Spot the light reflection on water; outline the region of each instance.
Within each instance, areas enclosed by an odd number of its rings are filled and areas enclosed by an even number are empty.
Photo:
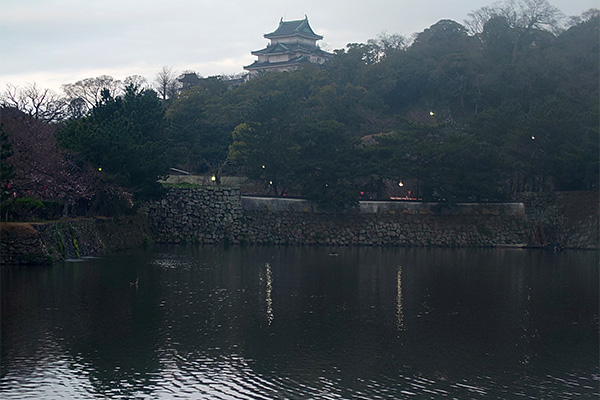
[[[145,252],[46,267],[2,267],[2,324],[0,397],[9,399],[118,398],[162,399],[179,398],[243,399],[302,398],[336,399],[419,398],[554,398],[597,397],[599,383],[598,368],[598,252],[549,252],[505,250],[388,249],[336,249],[336,258],[325,248],[263,248],[171,247]]]
[[[404,322],[404,315],[402,305],[402,267],[398,265],[397,280],[397,331],[405,331]]]

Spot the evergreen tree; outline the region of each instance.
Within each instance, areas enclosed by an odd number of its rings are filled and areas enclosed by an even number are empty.
[[[77,153],[83,161],[106,174],[115,182],[131,191],[139,200],[160,194],[161,187],[156,181],[168,172],[168,166],[165,155],[166,140],[164,135],[166,124],[165,115],[160,101],[153,90],[138,91],[134,86],[128,86],[123,96],[112,97],[108,90],[103,90],[101,101],[93,108],[88,116],[67,122],[57,135],[59,144],[66,149]]]

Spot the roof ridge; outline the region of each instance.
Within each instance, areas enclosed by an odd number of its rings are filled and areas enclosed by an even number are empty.
[[[273,31],[269,33],[264,34],[264,37],[268,38],[282,36],[299,35],[309,37],[309,38],[319,40],[323,38],[322,36],[315,33],[312,29],[309,22],[307,15],[306,14],[304,19],[285,21],[281,17],[278,27]]]
[[[306,17],[303,21],[302,19],[299,25],[298,23],[298,25],[295,29],[295,31],[300,31],[301,27],[302,29],[303,27],[307,21]]]

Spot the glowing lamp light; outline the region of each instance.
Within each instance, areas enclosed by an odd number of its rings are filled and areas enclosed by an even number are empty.
[[[402,181],[401,182],[400,181],[398,185],[401,187],[405,186],[404,185]]]
[[[273,181],[269,181],[269,184],[272,185],[273,183]]]
[[[535,136],[532,135],[531,138],[533,140],[535,140]]]
[[[100,171],[101,173],[102,169],[101,166],[100,168],[99,166],[98,171]]]
[[[434,116],[436,114],[432,111],[430,111],[429,114],[430,116]]]
[[[262,168],[265,169],[266,168],[265,165],[262,165]]]
[[[211,176],[211,181],[214,181],[212,182],[216,181],[216,176]]]

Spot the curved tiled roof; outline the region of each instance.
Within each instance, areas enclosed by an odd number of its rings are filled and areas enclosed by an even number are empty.
[[[301,52],[314,53],[319,51],[320,49],[314,46],[306,45],[296,43],[288,44],[284,44],[279,42],[274,45],[270,45],[263,49],[250,52],[254,55],[275,54],[281,54],[293,52]]]
[[[316,45],[316,41],[322,39],[323,37],[314,33],[308,22],[308,18],[306,16],[304,20],[286,21],[281,20],[277,29],[273,32],[264,35],[264,37],[271,40],[270,44],[265,48],[250,52],[254,55],[258,56],[263,61],[256,61],[250,65],[244,66],[243,68],[252,72],[271,70],[286,70],[295,69],[306,63],[310,63],[321,64],[331,58],[333,54],[324,51]],[[286,62],[280,59],[290,58]]]
[[[299,46],[288,46],[292,48],[288,51],[279,52],[279,54],[288,53],[296,53],[296,56],[287,61],[280,61],[274,62],[264,61],[262,62],[256,61],[252,64],[242,67],[246,69],[267,68],[271,69],[271,68],[275,69],[279,67],[286,67],[292,65],[296,65],[303,62],[309,62],[309,55],[319,56],[328,59],[333,55],[317,47],[313,47],[312,50],[308,50]],[[262,52],[268,48],[251,53],[255,55],[262,54],[274,54],[268,51]]]
[[[283,67],[294,66],[304,63],[310,63],[309,59],[305,55],[301,55],[288,61],[275,63],[254,61],[256,62],[242,68],[247,69],[257,69],[261,68],[268,69],[279,69]]]
[[[312,39],[319,40],[324,38],[320,35],[315,34],[309,24],[307,16],[304,20],[285,21],[281,20],[277,29],[270,33],[265,34],[264,37],[268,39],[275,38],[293,36],[301,36]]]

